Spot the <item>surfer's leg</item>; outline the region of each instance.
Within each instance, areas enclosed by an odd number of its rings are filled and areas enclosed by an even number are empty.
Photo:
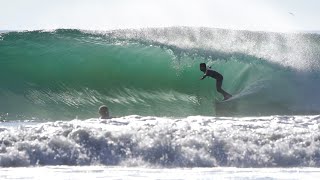
[[[224,96],[224,100],[228,99],[233,96],[231,95],[222,89],[222,83],[223,79],[217,79],[216,81],[216,85],[217,91],[223,95]]]
[[[216,87],[217,91],[225,96],[226,92],[222,89],[222,80],[221,79],[217,79],[216,82]]]

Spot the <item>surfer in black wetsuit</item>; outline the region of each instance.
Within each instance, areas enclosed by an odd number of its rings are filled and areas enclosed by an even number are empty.
[[[224,96],[224,100],[226,100],[232,97],[232,95],[223,90],[222,87],[223,76],[219,73],[215,71],[208,68],[207,67],[205,63],[200,63],[200,70],[205,73],[203,76],[200,80],[202,80],[208,76],[212,77],[212,78],[216,79],[216,85],[217,91],[223,95]]]

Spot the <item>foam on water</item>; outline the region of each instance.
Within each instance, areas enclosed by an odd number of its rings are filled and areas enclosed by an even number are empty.
[[[255,167],[320,167],[320,135],[319,128],[320,116],[275,116],[253,117],[216,117],[192,116],[185,118],[171,118],[133,115],[108,120],[90,119],[84,120],[60,121],[43,123],[35,122],[5,122],[0,124],[0,166],[5,167],[63,165],[97,165],[143,167]]]
[[[8,179],[12,180],[13,179],[55,179],[66,180],[75,179],[79,180],[98,179],[112,179],[116,180],[123,179],[137,179],[139,180],[144,179],[149,180],[153,179],[157,180],[187,179],[193,180],[198,179],[226,179],[233,180],[235,179],[240,180],[255,179],[264,180],[266,179],[271,180],[275,179],[288,180],[298,179],[319,180],[320,172],[319,168],[292,168],[288,169],[280,168],[176,168],[172,169],[160,168],[148,168],[116,167],[94,166],[49,166],[45,167],[15,168],[0,168],[0,178],[5,180]]]

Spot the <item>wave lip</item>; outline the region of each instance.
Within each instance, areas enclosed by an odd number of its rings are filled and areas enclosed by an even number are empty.
[[[148,116],[138,116],[134,115],[108,120],[89,119],[84,121],[75,120],[67,122],[63,121],[44,123],[28,123],[12,125],[3,123],[0,132],[1,141],[0,156],[0,167],[31,166],[38,165],[42,166],[53,165],[96,165],[164,167],[320,167],[318,150],[320,145],[319,140],[320,135],[318,125],[320,116],[270,116],[260,117],[226,118],[195,116],[179,119],[160,118]]]

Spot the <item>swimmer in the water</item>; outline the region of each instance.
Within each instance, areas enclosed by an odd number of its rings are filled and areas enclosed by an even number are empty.
[[[103,105],[104,106],[100,106],[99,109],[100,119],[111,119],[112,118],[109,113],[109,110],[107,106]]]

